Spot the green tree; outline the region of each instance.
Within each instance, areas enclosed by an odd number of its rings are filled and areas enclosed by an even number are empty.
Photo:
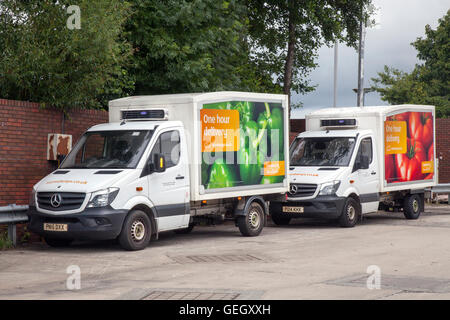
[[[348,45],[356,47],[358,37],[359,23],[362,19],[367,20],[371,9],[371,0],[268,0],[264,1],[254,0],[246,0],[249,12],[249,40],[252,51],[253,62],[260,69],[264,70],[274,76],[274,83],[281,87],[284,93],[290,95],[291,91],[299,93],[305,93],[314,90],[307,77],[311,70],[316,67],[315,61],[318,49],[324,44],[331,45],[337,39],[344,42]]]
[[[132,48],[120,37],[123,29],[123,25],[129,13],[128,4],[122,1],[108,0],[91,1],[87,0],[70,1],[66,0],[21,0],[3,0],[0,5],[0,96],[4,98],[35,101],[65,110],[76,107],[100,107],[109,98],[123,95],[133,88],[134,83],[124,67]],[[66,24],[72,13],[67,13],[67,7],[73,4],[80,6],[80,29],[69,29]]]
[[[129,72],[136,75],[136,94],[152,94],[244,89],[255,90],[268,83],[267,76],[257,74],[248,64],[248,52],[245,46],[246,22],[246,8],[240,1],[232,0],[227,1],[207,0],[156,0],[152,1],[138,0],[132,0],[132,6],[133,14],[127,22],[128,39],[134,47],[133,65]]]
[[[450,117],[450,42],[449,38],[450,30],[450,9],[443,18],[439,20],[439,24],[435,31],[428,24],[425,28],[425,38],[418,38],[412,44],[418,52],[417,56],[423,63],[417,64],[411,73],[404,72],[397,69],[385,66],[383,72],[379,72],[377,78],[373,78],[374,85],[373,88],[380,93],[382,100],[387,101],[392,104],[401,104],[405,103],[416,104],[425,104],[436,105],[437,117]]]

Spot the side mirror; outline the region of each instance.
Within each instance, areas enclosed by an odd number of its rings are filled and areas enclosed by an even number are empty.
[[[163,172],[166,170],[165,157],[161,154],[155,154],[154,157],[152,165],[153,168],[151,168],[153,172]]]

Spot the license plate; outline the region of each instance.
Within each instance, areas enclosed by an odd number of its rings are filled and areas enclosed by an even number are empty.
[[[303,213],[304,211],[304,207],[291,207],[283,206],[282,211],[288,213]]]
[[[48,223],[44,223],[44,230],[47,231],[51,231],[64,232],[68,231],[68,225],[66,224],[58,224]]]

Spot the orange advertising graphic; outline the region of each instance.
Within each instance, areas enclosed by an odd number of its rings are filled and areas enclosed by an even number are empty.
[[[201,122],[202,152],[218,152],[239,151],[239,112],[235,110],[200,109]]]
[[[434,165],[433,161],[422,161],[421,164],[421,173],[424,174],[433,173],[434,171]]]
[[[284,176],[285,174],[285,162],[283,161],[267,161],[265,162],[264,163],[264,176]]]
[[[385,121],[385,154],[390,154],[405,153],[407,145],[407,125],[405,121]]]

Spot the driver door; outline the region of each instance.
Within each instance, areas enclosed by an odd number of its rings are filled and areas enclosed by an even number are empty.
[[[361,204],[362,213],[376,212],[378,210],[379,202],[379,173],[377,169],[377,161],[374,141],[372,136],[366,136],[361,139],[356,157],[351,179],[354,180],[354,187],[358,190]],[[358,168],[358,163],[362,157],[368,157],[368,168]]]
[[[180,152],[185,152],[184,148],[181,148],[184,137],[178,129],[161,132],[150,154],[148,161],[153,162],[155,154],[160,154],[164,156],[165,160],[165,172],[153,172],[148,175],[148,182],[149,198],[154,204],[157,215],[159,232],[188,226],[190,216],[188,203],[186,201],[189,190],[188,174],[186,161],[181,161],[181,156],[187,157]]]

